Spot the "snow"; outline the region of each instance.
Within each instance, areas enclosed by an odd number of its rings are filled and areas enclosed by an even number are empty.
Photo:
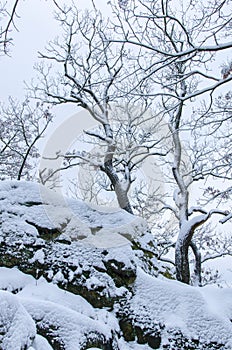
[[[32,350],[47,350],[52,349],[46,339],[35,334],[35,328],[34,319],[42,327],[48,329],[54,325],[58,328],[52,335],[61,339],[69,350],[75,350],[85,342],[85,334],[100,334],[106,339],[110,338],[112,331],[119,331],[118,322],[113,312],[93,308],[83,297],[62,290],[55,285],[47,282],[43,277],[37,280],[14,269],[1,268],[0,272],[1,278],[1,286],[10,290],[15,283],[19,291],[15,296],[8,292],[0,291],[0,312],[1,326],[6,325],[4,329],[8,329],[7,335],[4,339],[4,350],[15,350],[20,349],[21,344],[30,344]],[[166,324],[166,332],[179,328],[183,334],[194,339],[208,339],[208,341],[226,342],[226,349],[232,349],[232,326],[230,320],[232,316],[232,289],[220,289],[213,287],[198,288],[187,286],[175,281],[155,278],[138,269],[135,287],[135,294],[130,303],[130,307],[134,316],[136,315],[136,322],[137,326],[146,325],[152,326],[158,322]],[[142,345],[135,342],[126,343],[123,339],[119,339],[118,345],[120,350],[147,350],[151,348],[147,345]],[[164,334],[162,338],[164,346],[166,338]],[[97,284],[97,279],[93,278],[93,282]]]
[[[216,288],[212,286],[206,286],[203,288],[199,289],[206,302],[208,309],[214,314],[222,318],[227,318],[231,320],[232,320],[232,289],[230,288]]]
[[[226,345],[224,349],[232,349],[232,288],[219,289],[215,287],[192,287],[164,278],[157,278],[144,271],[146,262],[141,263],[143,251],[138,248],[143,247],[148,253],[153,249],[149,244],[151,239],[145,222],[119,210],[102,210],[79,201],[69,200],[59,196],[39,185],[22,182],[4,182],[0,183],[1,240],[12,244],[16,243],[20,245],[28,242],[38,248],[29,262],[39,264],[48,264],[50,270],[46,271],[53,283],[49,283],[42,277],[36,279],[13,268],[0,267],[0,343],[3,350],[19,350],[23,348],[30,350],[49,350],[57,347],[53,342],[62,342],[65,349],[74,350],[89,346],[86,342],[87,336],[94,340],[109,341],[114,336],[119,350],[147,350],[151,348],[146,344],[139,344],[135,341],[127,342],[120,336],[119,322],[117,312],[121,305],[116,303],[113,309],[96,309],[84,298],[59,288],[57,284],[64,286],[77,277],[80,281],[87,271],[89,277],[83,280],[83,284],[90,292],[100,290],[100,296],[125,300],[124,309],[134,326],[154,332],[160,324],[165,326],[160,328],[162,342],[160,348],[161,350],[172,333],[178,331],[189,339],[196,339],[200,341],[199,350],[204,349],[201,342],[215,342]],[[58,243],[55,238],[49,246],[51,255],[46,255],[45,242],[40,236],[36,227],[28,223],[27,220],[41,227],[57,229],[63,232],[58,239],[68,240],[68,244]],[[109,265],[115,271],[126,272],[126,277],[130,272],[136,281],[129,288],[125,285],[116,287],[106,267]],[[66,275],[59,265],[59,261],[72,267]],[[132,249],[131,241],[140,238],[135,250]],[[36,333],[42,330],[47,339]],[[58,267],[53,270],[54,263]]]
[[[43,251],[43,249],[40,249],[36,251],[32,259],[29,260],[29,262],[32,262],[37,261],[41,263],[42,264],[44,264],[44,261],[45,255]]]
[[[135,342],[128,342],[130,343],[123,341],[125,340],[121,339],[119,341],[119,349],[126,350],[151,350],[151,347],[149,345],[145,344],[139,344]]]
[[[39,327],[46,330],[49,334],[51,332],[52,337],[58,338],[60,342],[64,344],[65,348],[71,350],[75,350],[85,343],[86,335],[96,337],[97,333],[101,335],[106,339],[110,339],[111,335],[111,328],[109,324],[90,318],[89,317],[55,303],[47,301],[34,300],[28,298],[24,300],[21,298],[20,300],[31,316],[36,320]]]
[[[232,325],[231,321],[232,315],[232,289],[223,289],[219,290],[215,287],[199,288],[188,286],[176,281],[166,280],[161,280],[148,275],[139,268],[135,285],[136,291],[135,295],[132,299],[131,308],[137,316],[137,322],[142,324],[146,323],[153,324],[157,324],[157,320],[166,325],[166,331],[173,329],[179,329],[187,338],[198,339],[203,339],[209,342],[226,343],[226,349],[232,349]]]
[[[74,311],[81,313],[93,318],[95,314],[94,308],[83,298],[81,296],[75,295],[66,291],[62,290],[52,283],[48,283],[45,279],[41,277],[37,282],[32,278],[34,282],[24,287],[23,290],[18,293],[19,296],[24,298],[24,299],[28,298],[32,298],[38,300],[50,301],[51,302],[56,303]]]
[[[32,345],[33,346],[28,349],[29,350],[53,350],[53,349],[49,344],[47,340],[43,337],[39,335],[36,335],[35,339]]]
[[[61,196],[41,185],[22,181],[2,181],[0,184],[0,210],[2,218],[2,231],[7,236],[12,233],[17,232],[23,232],[24,238],[26,237],[31,242],[35,241],[38,234],[36,226],[49,229],[56,229],[61,232],[65,236],[73,241],[77,240],[81,240],[88,245],[95,246],[101,248],[106,248],[128,244],[128,241],[140,235],[148,230],[147,224],[140,218],[134,216],[122,210],[114,209],[109,210],[93,206],[78,200],[69,199]],[[43,255],[40,251],[40,255],[33,258],[43,262]]]
[[[20,350],[30,346],[36,334],[36,328],[35,323],[31,317],[27,312],[24,307],[20,304],[17,297],[10,293],[5,291],[0,291],[0,340],[1,348],[5,350]]]
[[[103,231],[103,229],[99,231],[94,235],[89,235],[85,240],[84,238],[84,242],[90,245],[92,245],[98,248],[103,248],[120,247],[128,244],[128,240],[120,234],[116,232],[109,232],[109,230],[104,229]],[[110,235],[110,240],[109,238]]]
[[[21,349],[21,344],[31,345],[31,349],[40,350],[45,350],[52,349],[46,339],[36,336],[35,324],[32,318],[38,322],[42,328],[54,327],[58,329],[56,336],[64,342],[66,348],[70,350],[75,350],[84,343],[86,334],[92,334],[93,338],[97,334],[101,334],[106,339],[110,338],[112,330],[118,330],[118,325],[115,318],[105,310],[94,309],[85,299],[80,296],[62,290],[55,285],[47,282],[42,277],[37,281],[32,277],[26,275],[14,269],[10,269],[4,268],[4,273],[2,276],[2,285],[10,288],[16,276],[18,280],[18,289],[21,290],[16,296],[8,292],[0,291],[0,330],[8,330],[6,335],[2,341],[4,350],[14,350]],[[19,277],[21,277],[21,285],[19,285]]]
[[[16,268],[8,269],[10,268],[0,267],[0,288],[1,290],[5,290],[11,292],[19,291],[24,288],[29,284],[30,284],[35,280],[32,276],[24,274]]]
[[[126,246],[122,246],[124,247],[120,247],[112,248],[104,259],[104,261],[114,261],[114,260],[120,263],[121,261],[122,265],[120,268],[122,271],[125,266],[126,266],[127,271],[129,269],[134,270],[134,265],[133,263],[134,259],[134,255],[132,250],[127,249],[128,247]]]

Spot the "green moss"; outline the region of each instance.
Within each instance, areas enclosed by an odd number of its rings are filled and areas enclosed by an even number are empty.
[[[161,272],[162,275],[167,278],[173,280],[175,280],[175,278],[173,274],[172,274],[168,268],[165,268],[167,269],[163,272]]]
[[[128,268],[126,268],[123,262],[120,262],[114,259],[110,259],[110,260],[103,261],[105,266],[107,270],[107,274],[112,277],[117,287],[126,286],[128,286],[135,282],[136,274],[136,269]]]
[[[79,295],[86,299],[93,307],[97,308],[101,308],[106,307],[112,309],[116,299],[115,298],[107,297],[98,291],[94,290],[90,290],[85,286],[82,284],[67,283],[65,287],[66,290],[74,294]],[[64,289],[64,286],[58,284],[60,287]]]
[[[143,252],[145,257],[148,257],[146,258],[151,259],[155,257],[155,255],[152,251],[142,248],[139,242],[137,242],[133,241],[132,244],[132,250],[138,250]]]
[[[49,242],[50,241],[54,240],[60,236],[62,232],[58,229],[56,228],[52,229],[44,227],[42,227],[34,223],[27,220],[26,221],[27,223],[32,226],[36,228],[38,232],[40,238],[44,239],[44,240]]]
[[[135,331],[137,336],[137,340],[138,344],[146,344],[147,342],[147,338],[145,334],[144,335],[144,331],[140,328],[141,327],[135,326]]]
[[[121,330],[123,334],[124,339],[127,341],[135,341],[135,330],[130,320],[127,320],[123,319],[119,321],[119,325]]]

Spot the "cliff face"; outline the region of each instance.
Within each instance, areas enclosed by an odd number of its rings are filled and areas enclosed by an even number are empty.
[[[145,222],[123,211],[103,210],[88,205],[82,202],[63,198],[37,184],[22,182],[1,182],[0,187],[0,318],[0,348],[4,350],[31,349],[39,350],[54,349],[81,350],[92,348],[120,350],[137,349],[232,349],[232,343],[232,290],[208,288],[201,289],[182,285],[178,282],[165,279],[159,272],[159,266],[156,259],[154,239],[149,232]]]

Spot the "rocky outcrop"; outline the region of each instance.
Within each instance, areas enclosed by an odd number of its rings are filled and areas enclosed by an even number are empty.
[[[144,221],[122,211],[103,211],[78,201],[67,201],[38,185],[30,183],[5,182],[0,185],[0,266],[10,268],[16,267],[24,273],[34,276],[35,281],[43,279],[72,295],[88,304],[88,311],[68,310],[52,301],[25,299],[17,299],[29,318],[36,326],[38,336],[45,338],[50,349],[84,350],[93,347],[108,350],[116,350],[133,349],[133,344],[147,344],[147,349],[227,349],[231,345],[229,333],[232,329],[228,316],[221,319],[205,306],[206,302],[199,290],[164,278],[158,278],[159,266],[156,259],[154,239],[149,232]],[[20,296],[20,289],[10,290]],[[29,349],[29,342],[19,349]],[[64,336],[68,329],[72,335],[69,337]],[[4,345],[3,350],[11,350],[10,346]],[[32,349],[36,338],[31,340]],[[201,330],[204,323],[207,331]],[[2,342],[7,341],[3,333]]]

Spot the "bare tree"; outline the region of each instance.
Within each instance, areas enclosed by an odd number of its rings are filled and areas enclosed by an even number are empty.
[[[119,178],[113,166],[112,162],[115,150],[112,127],[109,121],[109,104],[115,94],[115,90],[112,87],[116,80],[119,79],[122,68],[123,52],[124,50],[123,45],[118,52],[112,51],[109,44],[105,39],[104,33],[106,26],[100,13],[98,12],[93,16],[87,11],[81,16],[76,7],[65,8],[57,14],[57,19],[62,26],[64,33],[64,38],[62,41],[56,40],[50,44],[47,50],[47,54],[41,54],[41,57],[62,65],[64,70],[57,79],[49,80],[48,75],[42,66],[38,68],[43,78],[42,83],[43,87],[36,87],[36,92],[40,91],[46,95],[49,101],[55,104],[64,103],[74,103],[78,106],[88,111],[91,115],[101,127],[101,133],[94,133],[94,137],[101,141],[106,143],[107,149],[102,170],[106,173],[115,189],[120,206],[127,211],[132,212],[127,194],[130,186],[130,179],[124,175],[125,187]],[[85,159],[86,157],[76,153],[76,157]],[[91,162],[90,158],[85,160]]]
[[[47,68],[43,65],[36,67],[40,74],[40,84],[34,85],[32,89],[37,98],[45,99],[49,103],[55,104],[72,103],[88,112],[99,126],[94,130],[86,130],[85,134],[91,137],[101,150],[92,154],[88,152],[71,152],[65,155],[57,155],[64,157],[66,162],[79,160],[101,170],[108,177],[111,189],[115,192],[120,207],[129,212],[133,212],[128,195],[133,180],[132,173],[148,156],[156,154],[163,154],[157,145],[160,141],[155,140],[152,135],[152,130],[145,130],[139,135],[140,139],[135,138],[134,130],[140,124],[144,124],[146,120],[145,114],[149,107],[145,99],[140,99],[139,103],[134,100],[125,101],[124,98],[127,94],[122,95],[120,90],[126,87],[126,83],[122,82],[126,69],[124,62],[126,54],[124,44],[115,46],[110,43],[105,33],[113,37],[113,33],[110,29],[108,21],[104,21],[100,12],[98,12],[94,6],[93,13],[86,11],[82,15],[76,6],[71,8],[65,7],[57,12],[57,20],[62,26],[64,35],[49,44],[46,54],[40,54],[41,58],[50,61],[53,65]],[[120,101],[122,101],[120,118],[113,114],[114,109],[119,109]],[[53,75],[54,67],[61,67],[63,71]],[[151,119],[150,115],[147,119]]]
[[[14,0],[10,5],[8,0],[4,1],[1,1],[0,4],[0,53],[7,54],[9,53],[9,44],[13,44],[13,39],[11,36],[12,31],[18,31],[18,29],[16,25],[16,19],[19,18],[18,11],[19,5],[24,1],[20,0]],[[61,10],[60,6],[56,0],[50,0],[50,3],[53,4],[55,9],[57,9]]]
[[[190,283],[189,256],[189,250],[191,246],[196,259],[196,269],[200,269],[200,254],[192,239],[197,229],[205,223],[215,214],[223,215],[228,219],[228,211],[216,208],[209,209],[203,206],[191,206],[190,196],[196,183],[204,178],[218,177],[218,170],[221,169],[221,177],[225,179],[228,168],[224,161],[225,155],[218,155],[218,151],[215,145],[215,134],[211,139],[206,137],[198,142],[197,135],[199,128],[192,136],[192,130],[196,130],[196,120],[193,111],[194,106],[207,94],[207,111],[199,117],[205,121],[213,103],[217,89],[232,80],[231,69],[227,68],[216,74],[210,73],[212,61],[217,59],[217,53],[222,52],[228,53],[232,46],[226,31],[231,31],[231,17],[228,11],[228,5],[226,1],[209,1],[203,5],[189,1],[185,2],[179,1],[174,7],[172,2],[168,0],[152,1],[129,1],[123,8],[116,3],[113,8],[118,21],[115,27],[119,37],[113,43],[123,43],[128,47],[133,47],[138,50],[137,63],[134,73],[137,77],[137,84],[131,89],[130,93],[138,97],[144,87],[144,93],[154,101],[158,100],[163,110],[163,117],[169,126],[170,134],[172,141],[172,156],[168,155],[167,162],[172,173],[174,190],[173,203],[164,203],[164,208],[172,211],[174,216],[179,221],[179,233],[175,248],[175,262],[177,279],[185,283]],[[171,181],[170,175],[166,181]]]
[[[0,52],[7,54],[8,50],[9,43],[13,40],[10,36],[10,33],[12,29],[13,28],[17,30],[15,23],[15,18],[17,18],[17,10],[20,0],[17,0],[13,2],[12,8],[9,8],[8,3],[6,2],[1,2],[0,5],[1,24],[0,31]]]
[[[34,160],[38,160],[39,154],[36,145],[43,136],[51,121],[52,117],[48,106],[38,103],[34,106],[30,104],[29,100],[27,99],[22,103],[17,102],[10,98],[8,107],[2,105],[0,111],[1,126],[0,127],[0,155],[1,179],[15,179],[20,180],[21,178],[30,179],[34,176],[30,173],[34,167]]]
[[[51,66],[39,65],[37,69],[40,75],[40,82],[31,88],[36,97],[53,104],[73,103],[87,111],[98,124],[98,129],[86,131],[86,135],[95,139],[103,151],[92,154],[84,152],[72,152],[63,156],[67,162],[75,161],[88,163],[104,172],[109,180],[110,186],[115,192],[120,207],[132,213],[132,207],[128,194],[133,181],[132,172],[150,154],[167,155],[166,162],[163,166],[167,181],[173,193],[173,200],[167,203],[162,199],[163,209],[169,209],[179,224],[179,233],[175,247],[175,260],[177,279],[185,283],[190,283],[189,252],[191,246],[196,262],[196,271],[200,269],[201,259],[198,248],[193,239],[197,229],[205,224],[214,215],[224,215],[224,222],[230,217],[225,209],[200,205],[191,198],[196,184],[205,179],[209,182],[211,178],[217,177],[220,168],[220,176],[225,179],[228,171],[228,163],[225,167],[225,154],[218,156],[215,146],[215,134],[208,136],[202,134],[199,142],[198,137],[201,132],[198,119],[206,121],[218,91],[232,80],[231,68],[220,70],[216,68],[216,73],[212,73],[212,62],[222,53],[228,54],[232,46],[228,35],[231,31],[231,19],[227,2],[215,0],[202,4],[189,1],[180,1],[174,6],[171,0],[143,1],[116,1],[113,10],[118,22],[113,27],[109,20],[105,22],[93,3],[93,16],[88,10],[82,15],[75,6],[58,8],[57,19],[63,29],[64,36],[50,43],[45,54],[40,54],[41,58],[51,63]],[[112,102],[119,104],[128,95],[130,101],[142,100],[142,107],[135,119],[140,120],[146,107],[152,105],[154,113],[151,119],[157,122],[157,116],[161,117],[162,123],[168,125],[168,131],[160,138],[167,141],[164,152],[154,150],[160,141],[151,136],[149,140],[135,141],[130,147],[130,141],[136,133],[129,131],[128,115],[123,122],[111,117]],[[205,97],[206,111],[199,116],[193,112]],[[62,68],[56,76],[53,71]]]

